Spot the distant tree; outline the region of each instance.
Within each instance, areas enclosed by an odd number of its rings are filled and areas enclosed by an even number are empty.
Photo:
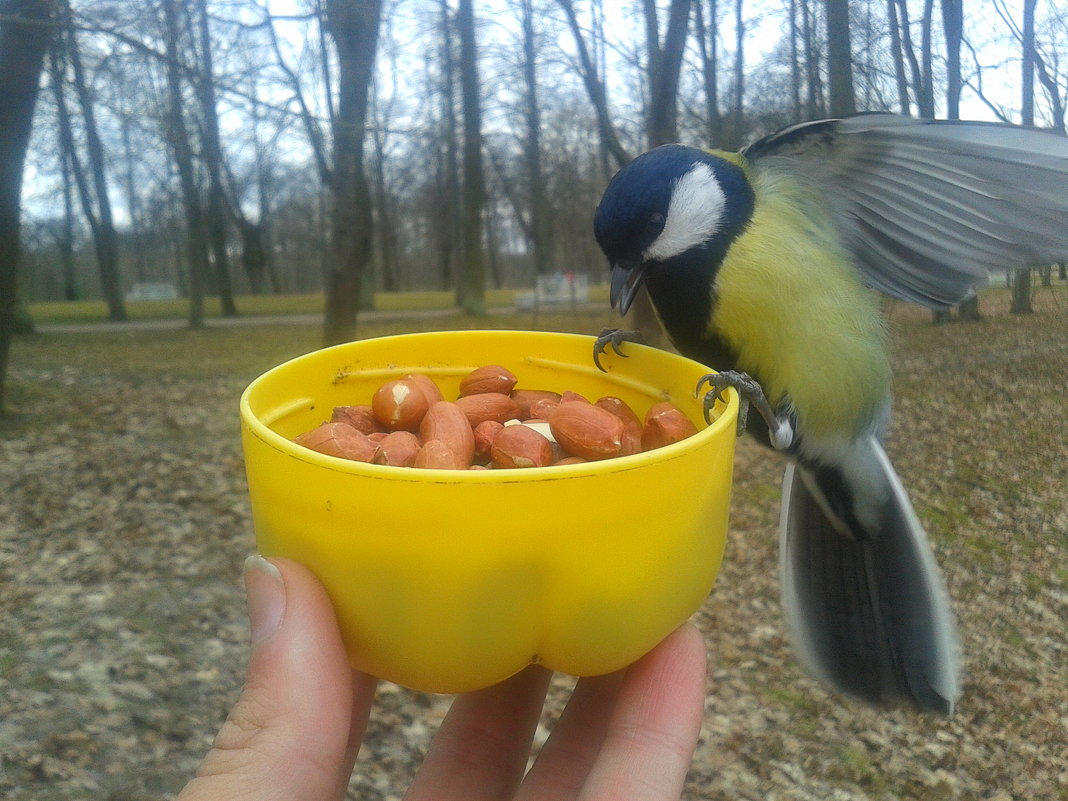
[[[396,86],[397,76],[401,69],[391,48],[389,65],[387,71],[388,79],[393,82],[393,91],[386,102],[381,101],[377,81],[373,86],[370,108],[371,123],[369,133],[373,147],[373,157],[369,173],[372,186],[373,203],[375,214],[375,237],[377,241],[378,269],[382,288],[388,292],[398,291],[403,285],[395,198],[391,191],[387,168],[390,144],[393,106],[397,96]],[[373,297],[371,293],[364,293],[362,308],[371,308]]]
[[[667,28],[661,43],[655,0],[643,0],[646,37],[646,77],[649,99],[645,113],[645,125],[647,145],[653,147],[678,140],[677,112],[679,75],[687,38],[690,9],[690,0],[672,0],[668,13]],[[658,319],[647,292],[641,291],[631,311],[634,326],[641,331],[650,344],[657,344],[663,339]],[[736,0],[740,15],[742,0]]]
[[[73,301],[79,299],[78,280],[76,276],[74,254],[75,232],[73,194],[73,181],[69,164],[69,160],[64,152],[61,156],[61,167],[62,191],[64,211],[59,233],[57,237],[57,244],[60,255],[63,279],[63,300]]]
[[[193,149],[186,123],[184,108],[185,102],[182,88],[183,64],[180,45],[183,27],[176,0],[163,0],[164,32],[166,54],[165,65],[167,88],[166,138],[172,150],[178,174],[186,225],[186,252],[189,280],[189,326],[194,329],[204,327],[204,314],[205,283],[210,268],[204,212],[196,179]]]
[[[732,103],[730,137],[722,144],[728,148],[740,147],[744,138],[745,124],[745,64],[744,49],[746,28],[743,13],[743,0],[735,0],[735,41],[734,74],[734,95]]]
[[[848,0],[825,0],[826,24],[828,47],[828,64],[830,115],[836,117],[852,114],[856,112],[852,67],[852,60]]]
[[[435,254],[436,272],[440,289],[454,288],[460,262],[461,225],[458,138],[458,123],[456,109],[456,74],[458,61],[454,45],[454,23],[447,0],[440,0],[439,31],[439,64],[440,74],[437,87],[428,78],[428,87],[438,98],[436,123],[431,134],[428,149],[433,155],[434,171],[430,197],[426,209]]]
[[[537,59],[534,24],[535,16],[532,0],[521,0],[521,17],[523,52],[524,113],[526,128],[523,144],[523,158],[528,186],[529,204],[529,238],[535,274],[548,273],[552,259],[550,221],[550,208],[546,192],[546,184],[542,167],[541,140],[541,106],[539,98],[537,75]],[[518,219],[522,220],[522,214],[517,214]]]
[[[963,35],[963,0],[941,0],[941,6],[946,49],[946,87],[947,119],[960,120],[960,98],[962,86],[960,53]]]
[[[891,57],[894,67],[895,84],[897,91],[898,109],[901,114],[908,115],[910,111],[910,105],[907,80],[904,63],[904,55],[902,51],[902,36],[897,14],[897,5],[895,0],[887,0],[887,25],[890,38]],[[958,49],[958,67],[959,65],[959,47]]]
[[[718,0],[709,0],[707,25],[704,16],[704,0],[698,0],[695,4],[695,34],[701,61],[701,74],[705,105],[705,112],[708,142],[710,146],[719,146],[722,140],[723,130],[718,87],[719,65],[718,30]],[[795,0],[790,0],[792,9]]]
[[[646,37],[646,74],[649,96],[648,106],[646,110],[646,143],[651,147],[678,140],[677,107],[679,75],[686,43],[691,0],[672,0],[669,9],[668,21],[663,43],[660,36],[657,10],[655,0],[643,0]]]
[[[206,205],[205,231],[211,251],[214,282],[220,301],[222,315],[229,317],[238,315],[232,289],[227,230],[227,199],[225,193],[223,157],[219,126],[212,51],[213,47],[210,28],[207,0],[196,0],[195,9],[199,55],[199,69],[195,79],[201,124],[202,160],[207,174],[208,186]]]
[[[17,323],[18,274],[20,254],[20,218],[22,179],[26,153],[44,60],[52,34],[51,22],[55,14],[55,3],[50,0],[0,0],[0,98],[4,98],[0,105],[0,416],[6,412],[6,379],[12,341]]]
[[[800,33],[798,23],[798,0],[789,0],[788,11],[788,37],[791,73],[790,87],[791,93],[791,111],[792,120],[796,122],[802,120],[801,93],[801,64],[799,54],[798,42]]]
[[[79,192],[82,208],[93,236],[101,286],[108,308],[109,319],[115,321],[126,320],[119,262],[118,237],[113,219],[104,149],[93,100],[83,64],[69,0],[61,0],[59,5],[63,32],[54,49],[55,58],[51,70],[64,145]],[[63,95],[65,76],[59,55],[63,56],[71,68],[75,93],[82,116],[89,176],[81,165]]]
[[[925,0],[921,20],[921,49],[922,71],[922,85],[919,91],[920,116],[930,118],[935,116],[934,84],[933,67],[933,15],[934,0]]]
[[[1037,0],[1023,0],[1022,40],[1022,96],[1021,119],[1023,126],[1034,126],[1034,109],[1035,37],[1034,22]],[[1029,314],[1033,312],[1031,300],[1031,266],[1015,270],[1012,283],[1010,310],[1012,314]]]
[[[815,22],[816,13],[811,4],[817,0],[801,0],[800,7],[802,22],[802,32],[806,82],[805,116],[809,119],[814,119],[825,114],[824,90],[820,67],[821,59],[821,44],[817,32],[819,27]]]
[[[899,28],[901,39],[901,48],[907,61],[912,79],[912,89],[919,116],[929,118],[934,116],[934,106],[931,47],[931,23],[930,18],[933,0],[925,0],[924,16],[921,20],[921,48],[918,56],[912,40],[911,27],[906,0],[896,0],[899,13]]]
[[[371,257],[373,222],[371,193],[364,163],[365,137],[369,93],[375,62],[381,16],[381,0],[327,0],[325,26],[336,48],[338,60],[337,110],[332,122],[333,166],[328,172],[331,195],[331,240],[332,260],[327,279],[324,327],[324,344],[335,344],[353,339],[355,333],[364,274]]]
[[[458,15],[461,57],[460,64],[463,128],[463,181],[462,185],[463,229],[463,263],[457,288],[459,304],[469,314],[485,314],[485,272],[483,242],[483,211],[486,199],[486,192],[482,151],[481,105],[473,7],[473,0],[460,0]]]
[[[960,59],[960,52],[963,34],[963,0],[941,0],[944,36],[946,41],[946,62],[947,66],[946,89],[947,119],[960,120],[959,104],[962,85]],[[981,318],[978,295],[974,295],[959,305],[958,310],[959,320],[977,320]],[[935,322],[941,322],[944,318],[940,317],[941,312],[935,312]]]
[[[609,112],[606,87],[604,82],[599,75],[578,21],[572,0],[556,0],[564,13],[575,44],[579,59],[578,69],[587,93],[596,115],[598,131],[604,150],[610,155],[615,168],[621,167],[632,159],[632,155],[622,146]]]
[[[256,212],[255,219],[245,212],[241,202],[242,189],[231,172],[227,168],[228,182],[232,189],[223,195],[232,201],[226,204],[226,210],[236,226],[241,240],[241,263],[253,295],[265,293],[270,281],[270,290],[277,295],[281,290],[278,276],[268,255],[268,221],[272,211],[270,198],[273,171],[270,166],[269,147],[263,140],[262,127],[263,105],[260,99],[257,84],[253,79],[248,90],[250,123],[249,134],[253,158],[251,183],[255,185]],[[276,140],[286,128],[278,124],[272,139]]]

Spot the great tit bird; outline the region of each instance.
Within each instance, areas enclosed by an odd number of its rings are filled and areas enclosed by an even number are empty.
[[[877,292],[942,309],[968,298],[992,271],[1049,263],[1068,256],[1068,139],[1038,130],[995,124],[919,120],[881,113],[797,124],[755,142],[736,154],[668,144],[639,156],[613,176],[595,212],[595,238],[611,264],[611,303],[624,315],[643,284],[672,343],[682,353],[728,375],[711,381],[714,393],[730,382],[759,396],[747,426],[758,439],[790,457],[784,480],[780,532],[780,579],[784,613],[795,649],[809,669],[839,691],[879,704],[907,700],[926,710],[951,714],[960,688],[960,656],[954,616],[927,537],[881,444],[891,409],[891,380],[886,333]]]

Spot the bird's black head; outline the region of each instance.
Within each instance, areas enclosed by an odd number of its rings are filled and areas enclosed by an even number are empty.
[[[596,210],[594,222],[595,238],[610,262],[612,273],[612,304],[625,314],[642,282],[647,282],[653,301],[662,312],[677,293],[681,299],[702,290],[706,301],[714,275],[729,245],[749,221],[753,206],[753,191],[741,167],[709,152],[679,145],[664,145],[640,156],[621,169],[610,182]]]

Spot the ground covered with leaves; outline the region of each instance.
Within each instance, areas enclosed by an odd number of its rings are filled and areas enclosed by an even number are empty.
[[[236,400],[249,379],[281,360],[316,347],[315,328],[282,325],[231,330],[56,334],[21,340],[13,352],[12,401],[17,413],[0,424],[0,796],[13,801],[172,797],[192,775],[239,690],[248,648],[240,569],[253,547],[240,450]],[[776,535],[781,464],[746,440],[739,443],[730,539],[721,577],[695,620],[707,638],[710,666],[704,729],[685,794],[691,799],[924,799],[1068,799],[1068,498],[1064,476],[1068,442],[1068,291],[1063,284],[1036,292],[1034,316],[1009,316],[1003,292],[984,296],[982,322],[932,326],[927,312],[891,305],[896,381],[895,419],[887,447],[933,539],[959,618],[966,665],[963,697],[953,719],[933,719],[905,710],[877,711],[829,694],[799,668],[789,649],[777,600]],[[351,788],[352,799],[398,799],[450,701],[383,684]],[[365,335],[428,327],[530,326],[529,318],[453,319],[366,328]],[[592,332],[610,320],[607,315],[541,317],[539,327]],[[560,711],[573,680],[556,678],[540,737]]]

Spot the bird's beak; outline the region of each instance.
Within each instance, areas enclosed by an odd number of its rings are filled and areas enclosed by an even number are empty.
[[[610,300],[613,308],[617,308],[621,316],[625,315],[629,309],[643,281],[645,265],[637,262],[621,261],[612,265],[611,278]]]

